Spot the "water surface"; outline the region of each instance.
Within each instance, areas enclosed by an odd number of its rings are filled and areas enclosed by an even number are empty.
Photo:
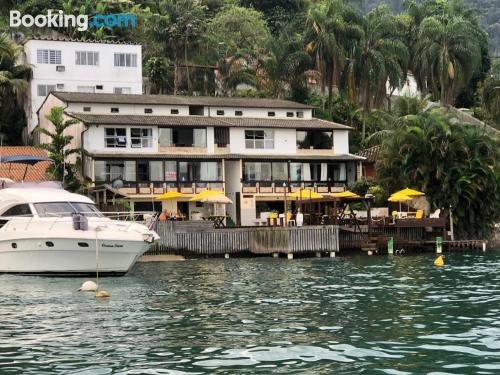
[[[127,277],[102,279],[102,285],[113,297],[108,301],[96,301],[92,294],[75,291],[84,279],[29,277],[0,275],[0,374],[270,374],[358,374],[500,374],[500,252],[448,254],[445,268],[433,267],[433,255],[410,257],[353,257],[293,260],[264,258],[151,263],[138,264]]]

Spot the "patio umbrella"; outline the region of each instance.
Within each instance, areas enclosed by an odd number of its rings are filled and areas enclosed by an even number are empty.
[[[413,198],[407,195],[395,193],[389,197],[388,201],[393,202],[399,202],[399,211],[401,211],[401,202],[406,202],[413,199]]]
[[[320,194],[315,192],[309,189],[299,189],[301,190],[292,193],[288,195],[289,197],[303,199],[301,198],[312,199],[320,199],[324,197]]]
[[[416,196],[423,196],[426,194],[424,193],[413,189],[407,188],[405,188],[391,195],[403,195],[411,197]]]
[[[337,198],[361,198],[360,196],[350,191],[345,191],[343,192],[338,193],[334,193],[333,192],[332,197]]]
[[[211,190],[205,190],[195,195],[190,199],[188,200],[191,202],[198,202],[202,201],[202,199],[207,197],[210,196],[217,196],[224,195],[224,193],[223,191]]]
[[[232,204],[233,202],[232,200],[224,195],[220,194],[221,195],[209,195],[201,199],[200,202],[204,203],[223,204]]]
[[[185,194],[179,192],[173,191],[169,191],[171,192],[167,192],[161,195],[156,198],[157,201],[161,201],[175,199],[181,198],[185,196]]]

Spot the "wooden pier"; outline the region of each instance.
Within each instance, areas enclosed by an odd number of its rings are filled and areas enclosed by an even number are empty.
[[[325,252],[332,253],[339,251],[339,226],[328,225],[324,226],[290,227],[247,227],[214,229],[211,222],[184,222],[168,221],[158,223],[156,229],[161,238],[160,243],[153,249],[149,251],[147,255],[174,253],[200,255],[218,255],[242,253],[261,254],[277,254],[281,253],[290,254]]]
[[[146,254],[151,255],[174,254],[198,256],[227,256],[238,254],[273,255],[286,254],[290,259],[295,254],[314,254],[318,256],[325,253],[332,257],[341,250],[361,250],[370,254],[387,254],[390,240],[396,252],[404,249],[405,253],[411,251],[427,251],[438,252],[442,251],[485,250],[486,243],[482,240],[465,240],[451,241],[447,236],[445,219],[408,220],[383,223],[372,222],[371,225],[324,225],[297,227],[255,227],[213,228],[213,223],[206,221],[169,221],[156,223],[156,230],[161,238],[160,242]],[[437,251],[437,238],[441,242]]]

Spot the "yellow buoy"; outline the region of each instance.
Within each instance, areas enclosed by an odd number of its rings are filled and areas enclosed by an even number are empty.
[[[96,298],[109,298],[110,296],[110,295],[107,291],[101,290],[103,291],[99,291],[96,295]]]
[[[443,256],[438,256],[435,261],[434,264],[434,265],[440,267],[445,265]]]

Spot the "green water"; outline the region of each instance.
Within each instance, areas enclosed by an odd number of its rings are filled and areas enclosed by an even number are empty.
[[[294,260],[262,258],[255,259],[199,260],[180,262],[138,264],[127,277],[102,279],[102,285],[113,297],[107,302],[96,301],[92,295],[76,291],[83,279],[27,277],[0,275],[0,374],[255,374],[385,374],[500,374],[500,252],[448,254],[445,268],[433,267],[433,256],[403,257],[354,257]]]

